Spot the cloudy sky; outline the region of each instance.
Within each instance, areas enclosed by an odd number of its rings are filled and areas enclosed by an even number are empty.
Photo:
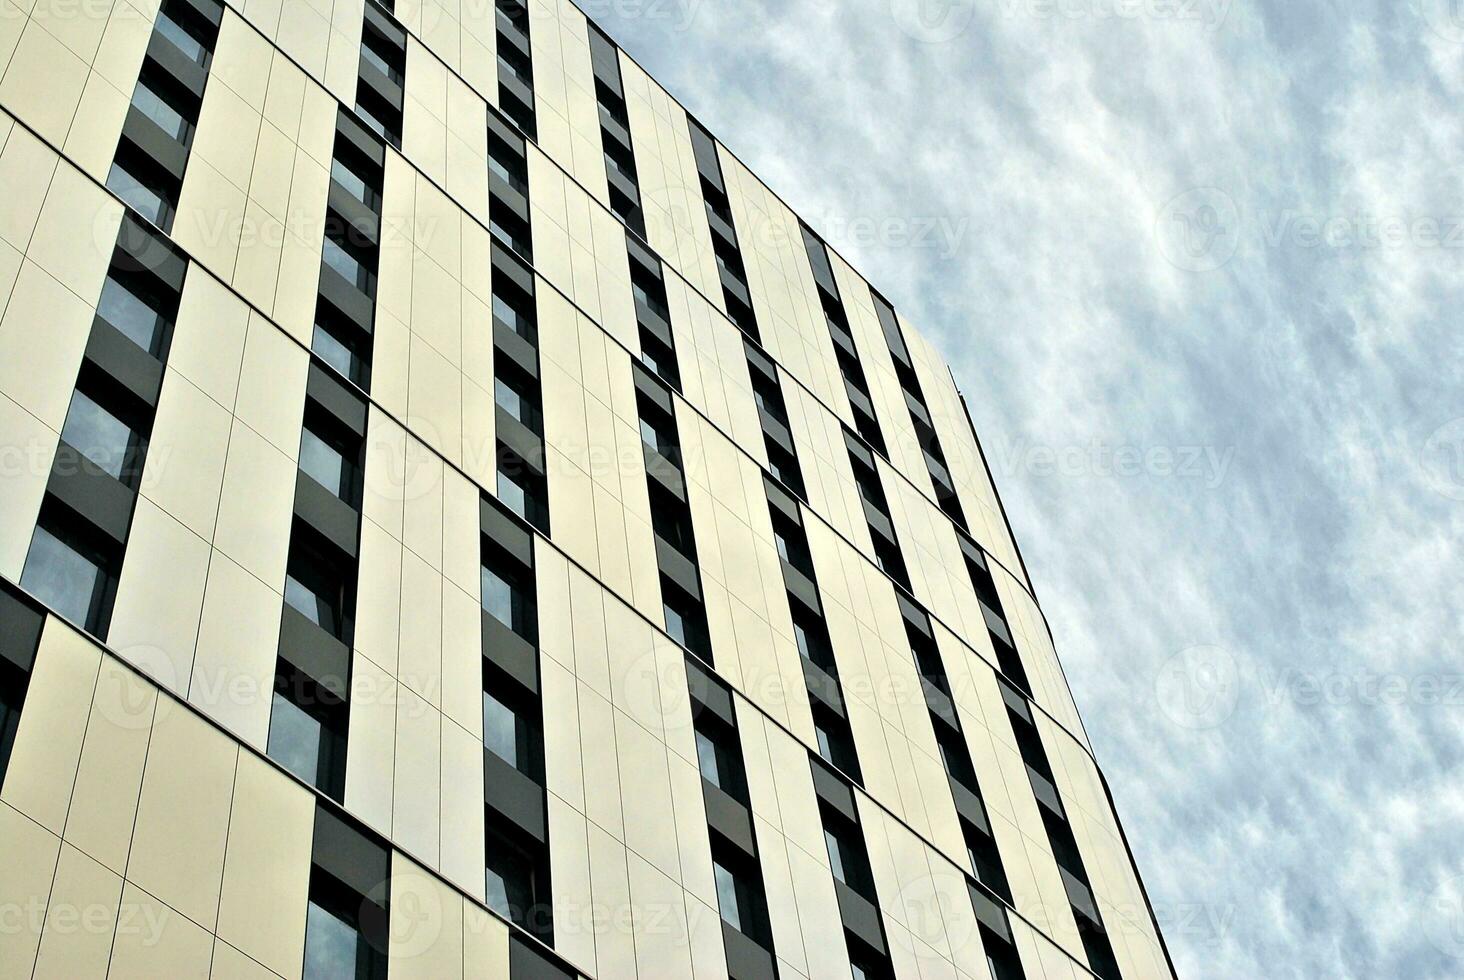
[[[1461,193],[1464,3],[1438,0],[586,0],[585,8],[944,349],[962,386],[1183,978],[1464,977],[1464,665],[1459,546],[1464,528],[1464,197]]]

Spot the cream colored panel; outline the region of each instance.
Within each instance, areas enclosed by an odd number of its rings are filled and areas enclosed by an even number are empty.
[[[39,266],[86,303],[95,306],[111,258],[123,212],[122,205],[71,165],[57,167],[26,254],[27,259]]]
[[[217,914],[239,746],[188,711],[169,711],[159,717],[154,725],[142,787],[126,878],[195,921],[213,923]]]
[[[448,470],[444,475],[442,526],[442,569],[448,580],[476,601],[481,587],[480,511],[479,507],[481,492],[473,483],[454,471]]]
[[[622,806],[620,775],[622,754],[616,743],[617,728],[614,710],[609,703],[581,683],[579,690],[580,728],[584,763],[586,817],[621,840],[626,834]]]
[[[583,815],[552,793],[548,797],[548,814],[552,891],[555,915],[556,951],[586,975],[595,975],[596,960],[594,932],[589,926],[595,905],[591,885],[591,873],[587,823]]]
[[[359,653],[353,658],[345,794],[346,809],[382,834],[390,834],[392,830],[397,701],[402,697],[393,676]]]
[[[129,95],[111,84],[94,70],[87,80],[63,149],[68,158],[95,180],[106,181],[113,157],[130,105]],[[115,10],[130,10],[127,6],[119,4]]]
[[[128,929],[119,927],[114,941],[107,980],[155,980],[161,976],[181,980],[201,979],[208,976],[214,939],[210,934],[173,909],[161,903],[129,881],[124,887],[121,905],[144,927]]]
[[[266,746],[283,597],[216,550],[210,563],[197,653],[188,692],[188,701],[261,752]]]
[[[815,851],[807,852],[789,840],[786,850],[792,887],[798,906],[798,916],[807,963],[807,976],[812,980],[839,980],[850,975],[851,971],[833,878],[826,862],[828,852],[822,847]],[[812,830],[820,827],[816,815]],[[793,829],[790,821],[784,827]]]
[[[410,428],[437,451],[455,463],[459,461],[462,442],[462,409],[461,374],[454,366],[420,339],[413,339],[411,352],[412,362],[408,400],[408,420]]]
[[[485,102],[456,76],[449,76],[447,96],[447,133],[446,188],[466,211],[481,221],[487,222],[489,209],[489,196],[487,178],[487,107]]]
[[[665,747],[650,733],[617,710],[615,717],[615,746],[620,767],[620,785],[635,788],[632,792],[621,794],[625,825],[625,843],[634,852],[648,860],[663,873],[669,876],[679,875],[679,854],[675,834],[666,832],[666,816],[674,813]]]
[[[446,102],[447,72],[445,66],[414,38],[408,36],[402,140],[403,152],[413,164],[439,184],[445,184],[447,135],[446,122]]]
[[[170,372],[177,371],[221,406],[231,409],[236,403],[250,313],[247,305],[196,263],[188,270],[170,343],[167,366]]]
[[[292,3],[285,0],[281,3],[276,43],[311,75],[320,80],[324,79],[331,32],[328,19],[309,3]]]
[[[394,676],[397,670],[400,623],[403,549],[398,541],[373,522],[362,521],[354,639],[355,649],[387,669]]]
[[[587,685],[608,700],[611,696],[604,598],[604,589],[600,584],[576,569],[570,569],[571,616],[574,633],[574,672],[581,683]]]
[[[749,286],[764,346],[790,373],[804,382],[826,404],[848,406],[842,387],[797,217],[731,154],[719,146],[720,160],[747,273]]]
[[[536,269],[546,280],[567,293],[572,290],[572,280],[566,196],[567,178],[550,158],[545,156],[533,143],[528,145],[527,164],[531,218],[531,234]],[[552,357],[553,333],[545,328],[545,290],[536,290],[540,298],[541,354]],[[553,115],[540,117],[540,145],[547,148],[545,122],[554,119]]]
[[[152,33],[152,17],[136,15],[148,8],[150,4],[134,4],[130,6],[114,3],[92,67],[93,74],[99,75],[116,88],[130,96],[132,86],[136,79]]]
[[[289,189],[289,206],[272,309],[274,320],[302,344],[308,346],[312,342],[329,182],[328,170],[303,147],[294,152],[294,170]],[[324,131],[332,134],[333,126]]]
[[[509,928],[502,921],[474,905],[463,902],[463,977],[467,980],[500,980],[509,975]]]
[[[628,854],[627,864],[636,940],[636,953],[640,976],[691,976],[690,952],[685,940],[686,931],[684,893],[675,880],[663,874],[633,851]]]
[[[33,978],[55,978],[61,980],[106,975],[123,886],[122,878],[68,844],[63,843],[49,897],[45,923]]]
[[[229,821],[217,930],[219,937],[286,978],[299,977],[303,957],[315,804],[313,796],[253,754],[241,752],[234,782],[235,803]]]
[[[212,959],[209,975],[210,980],[274,980],[278,975],[274,973],[223,941],[216,939],[213,946]]]
[[[540,693],[543,716],[552,722],[544,726],[544,743],[546,786],[550,793],[564,800],[568,805],[581,812],[585,809],[584,778],[576,686],[573,675],[554,659],[543,656],[540,660]],[[568,608],[567,604],[555,607],[548,604],[541,592],[540,601],[544,608]]]
[[[119,876],[125,869],[157,699],[157,691],[152,685],[111,658],[103,656],[82,749],[63,836]],[[181,710],[170,700],[164,710]]]
[[[788,861],[786,840],[777,826],[759,817],[754,817],[757,844],[774,944],[779,958],[800,974],[808,975],[807,955],[804,946],[800,913]]]
[[[442,720],[441,872],[476,900],[483,901],[485,856],[483,743],[481,737],[465,730],[447,719]],[[481,679],[474,687],[481,691]]]
[[[0,177],[11,191],[6,207],[0,214],[0,239],[24,253],[28,246],[59,160],[55,151],[22,127],[14,126],[0,153]]]
[[[43,28],[38,21],[27,23],[0,82],[0,102],[11,113],[31,127],[53,146],[63,144],[89,72],[87,64]]]
[[[94,314],[93,304],[77,297],[39,266],[27,259],[22,265],[0,324],[0,391],[58,433],[62,429]],[[37,329],[37,324],[46,324],[46,329]]]
[[[8,463],[0,470],[0,512],[6,516],[0,523],[0,574],[15,582],[20,579],[60,436],[6,396],[0,396],[0,454]]]
[[[263,111],[270,73],[271,49],[267,41],[251,28],[231,10],[226,7],[209,72],[210,81],[221,82],[246,105],[259,112]]]
[[[190,159],[172,230],[172,238],[197,260],[203,262],[215,274],[232,283],[242,234],[247,224],[247,194],[208,159],[195,153]],[[247,152],[252,156],[254,151],[252,142]]]
[[[631,59],[622,55],[620,61],[649,245],[697,285],[701,292],[720,301],[722,291],[711,246],[711,240],[686,113],[672,98]]]
[[[364,470],[363,515],[399,542],[403,536],[404,501],[407,496],[430,492],[430,474],[419,474],[408,469],[406,432],[379,408],[372,406],[369,415]]]
[[[482,673],[482,607],[480,601],[448,583],[443,586],[441,694],[443,712],[471,735],[480,739],[482,735],[481,691]]]
[[[180,374],[168,371],[163,382],[141,482],[141,493],[206,541],[213,538],[225,468],[226,454],[232,420],[231,414]]]
[[[933,489],[925,460],[913,428],[901,385],[895,372],[894,361],[875,308],[870,286],[840,255],[830,250],[829,258],[875,409],[877,419],[893,464],[923,494],[933,499]]]
[[[817,801],[814,792],[809,760],[809,749],[781,730],[771,727],[766,729],[771,773],[776,790],[781,825],[792,844],[827,863],[826,848]]]
[[[7,871],[0,879],[0,900],[6,907],[35,910],[42,914],[46,909],[58,860],[61,840],[11,807],[0,801],[0,860]],[[19,977],[31,976],[40,943],[42,919],[37,915],[26,915],[0,946],[0,975]]]
[[[100,664],[100,653],[90,640],[52,616],[46,621],[28,688],[25,708],[14,740],[0,798],[55,834],[64,827]]]
[[[382,200],[381,246],[379,256],[377,294],[378,326],[382,310],[387,312],[403,323],[409,322],[411,317],[413,238],[415,219],[415,197],[418,181],[416,173],[402,157],[389,149],[386,153]],[[396,365],[373,358],[376,367],[398,371],[405,375],[407,364]],[[377,385],[377,379],[373,376],[373,390]]]
[[[435,571],[440,570],[443,544],[443,487],[445,468],[442,459],[409,433],[406,445],[406,467],[414,476],[412,491],[405,495],[402,541],[414,554]]]
[[[537,548],[535,556],[536,590],[539,607],[547,609],[570,609],[569,568],[567,560],[552,547]],[[544,616],[539,621],[539,649],[550,659],[564,666],[572,666],[574,661],[574,649],[573,630],[569,616]]]
[[[309,357],[305,350],[290,340],[263,317],[253,315],[249,325],[235,410],[235,415],[293,461],[298,455]]]
[[[688,891],[685,895],[688,932],[687,941],[691,952],[695,980],[720,980],[728,976],[728,972],[720,914],[714,906],[699,901]]]
[[[435,708],[440,707],[443,583],[441,575],[411,551],[404,551],[402,569],[402,631],[397,673],[398,680],[423,698]]]
[[[228,446],[228,456],[214,539],[215,547],[272,589],[283,590],[289,549],[295,488],[298,471],[296,462],[239,420],[235,420]]]
[[[463,898],[399,852],[392,856],[389,969],[392,978],[420,978],[426,980],[461,976],[463,969]]]
[[[436,867],[439,858],[441,775],[441,714],[405,687],[399,687],[396,711],[396,730],[392,832],[393,840]]]

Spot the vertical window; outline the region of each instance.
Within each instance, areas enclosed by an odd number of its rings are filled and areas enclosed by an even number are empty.
[[[542,740],[537,702],[533,695],[507,674],[490,662],[485,660],[483,678],[483,736],[485,747],[504,762],[535,781],[542,780]]]
[[[49,502],[41,514],[22,573],[21,585],[52,609],[94,635],[99,635],[108,612],[115,584],[113,580],[115,560],[114,548],[103,543],[103,537],[71,510]]]
[[[533,582],[528,570],[489,540],[485,539],[482,545],[481,586],[481,600],[484,609],[497,620],[530,643],[537,643],[537,612]]]
[[[84,368],[71,401],[61,434],[65,443],[96,468],[127,486],[135,488],[140,480],[146,444],[144,429],[147,425],[147,412],[119,385],[111,381],[103,371]]]
[[[349,712],[349,705],[281,658],[277,670],[270,719],[267,754],[308,784],[316,787],[335,799],[343,798],[346,757],[346,734]]]
[[[359,437],[311,403],[307,404],[302,432],[299,463],[300,470],[340,499],[353,507],[357,506],[360,500],[362,479],[360,460],[362,450]]]
[[[291,542],[285,586],[285,601],[312,623],[344,642],[350,642],[350,602],[352,587],[346,577],[348,573],[354,578],[354,564],[340,556],[303,522],[297,521]]]
[[[317,867],[312,869],[307,909],[303,980],[387,980],[387,962],[384,949],[380,949],[381,940],[372,941],[364,916],[385,916],[372,902],[365,902],[350,889]],[[384,930],[384,922],[377,927]]]
[[[700,772],[704,779],[734,799],[746,805],[748,801],[746,785],[736,731],[721,723],[706,712],[701,712],[696,719],[695,736]]]
[[[28,674],[7,658],[0,657],[0,786],[2,786],[10,754],[18,727],[28,682]]]
[[[551,897],[549,871],[544,855],[535,853],[539,848],[531,848],[513,829],[503,826],[503,821],[496,813],[488,811],[485,854],[485,874],[486,904],[500,915],[548,943],[552,943]]]
[[[756,860],[750,856],[714,837],[712,847],[713,868],[720,915],[724,922],[766,949],[771,947],[771,933],[759,869]]]
[[[97,313],[99,317],[144,350],[155,356],[160,355],[167,327],[171,325],[172,317],[168,310],[176,307],[177,295],[167,296],[160,287],[160,283],[150,277],[125,271],[114,266],[109,272],[98,305]]]

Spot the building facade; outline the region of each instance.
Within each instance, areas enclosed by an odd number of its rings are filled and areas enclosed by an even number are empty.
[[[0,977],[711,978],[1140,979],[1174,974],[957,388],[937,354],[878,292],[567,0],[0,0],[0,762]]]

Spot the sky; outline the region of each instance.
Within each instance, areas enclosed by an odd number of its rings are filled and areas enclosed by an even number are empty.
[[[1460,164],[1464,159],[1464,1],[1424,0],[581,0],[588,12],[944,351],[964,393],[1181,978],[1456,978],[1464,975],[1464,668],[1459,543],[1464,534],[1464,214]]]

